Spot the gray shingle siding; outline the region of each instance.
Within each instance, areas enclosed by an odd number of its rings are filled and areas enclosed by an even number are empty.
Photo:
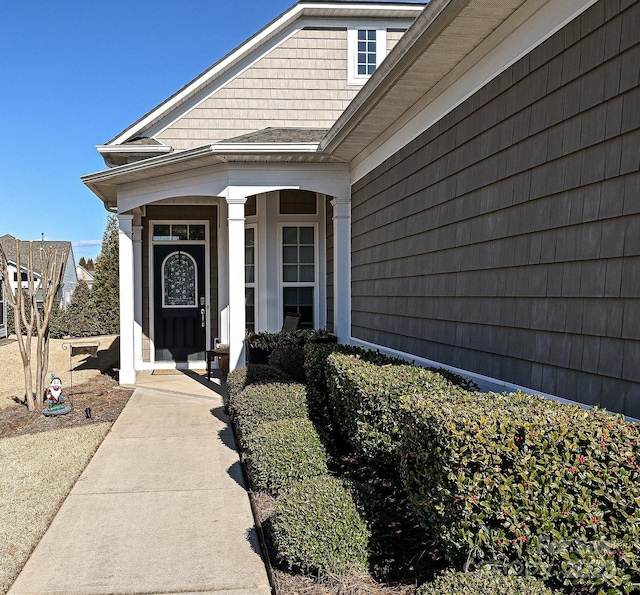
[[[352,187],[352,333],[353,337],[589,404],[600,404],[640,418],[640,90],[640,3],[600,1],[447,115]]]

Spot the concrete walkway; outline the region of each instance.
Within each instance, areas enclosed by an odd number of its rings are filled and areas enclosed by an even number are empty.
[[[65,501],[47,532],[34,551],[9,593],[13,595],[40,594],[123,594],[218,593],[222,595],[267,595],[271,592],[256,533],[234,440],[223,407],[223,386],[219,379],[209,382],[197,374],[157,375],[139,374],[135,392],[104,441]]]

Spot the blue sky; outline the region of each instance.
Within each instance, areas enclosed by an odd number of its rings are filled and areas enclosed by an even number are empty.
[[[41,238],[73,241],[76,259],[98,256],[107,215],[100,200],[81,183],[79,176],[106,168],[95,148],[119,133],[294,4],[294,0],[112,0],[106,2],[95,0],[0,0],[0,235],[8,233],[24,240]]]

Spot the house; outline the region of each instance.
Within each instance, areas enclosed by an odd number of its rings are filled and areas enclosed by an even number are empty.
[[[33,242],[34,276],[36,283],[40,280],[41,273],[40,248],[51,249],[61,255],[65,262],[63,267],[61,284],[58,294],[58,298],[62,307],[66,308],[69,304],[78,279],[77,278],[73,249],[71,243],[66,241],[53,241],[39,240]],[[8,263],[9,281],[14,295],[19,285],[18,276],[23,287],[27,287],[28,273],[27,265],[28,259],[28,248],[29,242],[21,242],[20,249],[20,257],[21,271],[19,276],[17,269],[16,238],[8,234],[0,236],[0,246],[4,252]]]
[[[95,281],[95,276],[94,272],[88,270],[84,267],[80,265],[76,265],[76,273],[78,281],[84,281],[91,290]]]
[[[4,287],[1,274],[0,277],[0,339],[6,338],[8,336],[7,319],[7,304],[4,293]]]
[[[82,179],[119,216],[121,229],[122,381],[133,382],[136,370],[164,363],[188,362],[190,354],[155,343],[179,339],[177,319],[186,303],[200,318],[206,343],[216,336],[231,342],[231,367],[243,364],[244,329],[277,330],[287,309],[303,312],[308,324],[330,327],[341,340],[375,348],[426,364],[435,362],[476,375],[640,417],[640,0],[431,0],[404,35],[398,35],[385,60],[370,59],[371,72],[356,80],[360,57],[350,54],[361,35],[380,44],[373,14],[391,20],[404,5],[301,2],[220,63],[98,150],[113,167]],[[333,80],[361,84],[332,118],[306,117],[307,102],[299,102],[294,116],[276,122],[270,111],[271,89],[251,82],[269,71],[260,61],[278,60],[288,37],[287,19],[305,36],[325,30],[317,23],[305,30],[305,20],[330,9],[352,18],[356,7],[364,12],[362,24],[348,25]],[[257,98],[237,101],[239,87],[256,93]],[[240,118],[250,130],[233,129],[233,117]],[[400,26],[385,25],[387,43]],[[181,335],[190,339],[197,324]],[[240,64],[242,54],[256,61]],[[281,81],[291,91],[292,78]]]

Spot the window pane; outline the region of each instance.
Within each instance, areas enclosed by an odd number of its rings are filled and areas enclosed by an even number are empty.
[[[299,282],[314,282],[314,265],[301,265],[299,268]]]
[[[282,190],[280,193],[280,214],[316,214],[317,210],[316,203],[316,193],[302,190]]]
[[[283,246],[283,262],[286,264],[297,264],[298,260],[298,248],[294,246]]]
[[[313,328],[314,315],[313,302],[313,288],[283,288],[283,315],[289,312],[302,314],[301,325],[304,328]]]
[[[300,227],[299,232],[300,244],[304,244],[314,246],[314,227]]]
[[[166,240],[170,240],[171,232],[170,225],[154,225],[153,236],[153,240],[158,241]]]
[[[357,45],[358,52],[365,52],[366,50],[367,42],[363,41],[359,41]],[[363,54],[359,54],[359,56],[363,56]]]
[[[297,265],[283,265],[283,282],[298,282],[298,269]]]
[[[188,240],[188,225],[172,225],[172,239],[179,240]]]
[[[297,245],[298,241],[298,228],[294,227],[283,227],[283,245]]]
[[[302,264],[314,264],[314,250],[313,246],[301,246],[299,250],[299,262]]]
[[[367,66],[367,74],[371,74],[370,75],[374,73],[376,69],[376,66],[372,64]]]
[[[366,40],[367,36],[367,30],[358,30],[358,40]]]
[[[205,239],[205,225],[189,225],[189,240],[198,241]]]
[[[253,283],[255,280],[255,244],[254,240],[255,236],[255,228],[245,228],[245,283]]]
[[[257,212],[256,196],[254,195],[247,198],[245,205],[245,216],[255,216]]]
[[[247,330],[251,331],[251,332],[255,331],[255,292],[254,288],[245,288],[245,303],[246,325]]]
[[[359,64],[358,67],[358,73],[359,75],[363,75],[367,74],[367,69],[366,65],[362,64]]]

